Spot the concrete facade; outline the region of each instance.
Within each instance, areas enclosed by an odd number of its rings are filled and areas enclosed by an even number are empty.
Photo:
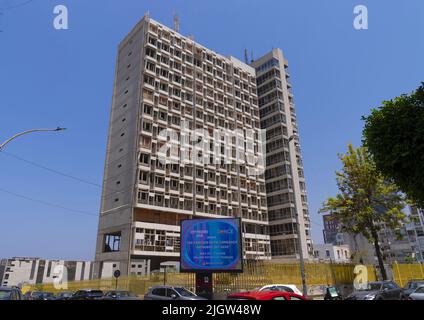
[[[395,262],[400,263],[409,262],[414,255],[418,260],[420,259],[419,238],[418,234],[421,234],[420,219],[413,223],[404,224],[396,231],[389,228],[384,224],[382,224],[378,233],[380,246],[383,257],[385,263],[390,264]],[[361,234],[355,234],[343,233],[341,230],[341,224],[334,218],[330,215],[323,216],[324,224],[324,228],[323,232],[326,243],[336,245],[344,244],[349,246],[352,254],[352,258],[353,262],[373,265],[377,264],[377,260],[374,245]],[[420,215],[417,211],[415,215]]]
[[[417,262],[424,263],[424,211],[416,206],[410,207],[411,217],[416,220],[406,225],[406,229],[408,236],[409,241],[411,245],[411,250],[413,254],[413,257]]]
[[[160,270],[161,263],[180,260],[179,224],[181,220],[199,217],[238,217],[242,219],[244,258],[249,259],[271,259],[266,198],[264,164],[257,162],[250,169],[243,160],[261,156],[262,146],[255,69],[232,57],[224,57],[204,47],[190,39],[145,16],[119,45],[105,167],[102,200],[96,250],[94,277],[102,277],[103,264],[112,262],[117,265],[123,274],[138,274],[131,266],[149,265],[149,270]],[[217,130],[232,132],[234,136],[216,135]],[[164,145],[171,143],[177,147],[163,150]],[[171,131],[174,135],[163,135]],[[199,148],[199,140],[204,143]]]
[[[266,186],[272,258],[278,260],[291,260],[299,258],[298,233],[300,235],[303,257],[307,259],[312,259],[312,245],[308,204],[298,128],[293,94],[289,80],[288,62],[280,49],[274,49],[270,52],[251,63],[256,72],[261,123],[261,128],[266,130]],[[297,225],[296,216],[299,223],[299,233]],[[295,139],[290,142],[290,136]]]

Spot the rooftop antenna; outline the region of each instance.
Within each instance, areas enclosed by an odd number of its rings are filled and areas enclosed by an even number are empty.
[[[150,15],[149,10],[147,10],[144,15],[144,19],[149,19]]]
[[[178,33],[180,32],[180,20],[178,14],[174,13],[173,22],[174,31]]]
[[[248,52],[247,48],[245,48],[244,53],[245,63],[248,64],[249,64],[248,59]]]
[[[254,61],[254,58],[253,49],[251,52],[251,63],[255,62]]]

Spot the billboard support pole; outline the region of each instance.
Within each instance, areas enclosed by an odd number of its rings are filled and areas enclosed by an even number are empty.
[[[213,273],[211,272],[197,272],[196,275],[196,294],[203,297],[208,299],[212,299],[213,293]]]

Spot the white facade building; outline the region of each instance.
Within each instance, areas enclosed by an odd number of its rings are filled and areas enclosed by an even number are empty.
[[[424,214],[423,210],[416,207],[410,207],[411,217],[416,220],[406,225],[407,232],[409,241],[411,245],[411,249],[413,256],[412,258],[418,262],[424,263]]]
[[[92,263],[87,261],[46,260],[38,258],[24,257],[15,257],[17,258],[3,259],[1,262],[3,272],[0,276],[0,286],[22,286],[26,284],[32,285],[36,284],[68,281],[79,281],[91,279]]]
[[[350,247],[347,245],[320,244],[319,244],[313,245],[314,251],[314,258],[319,261],[322,261],[336,263],[351,263],[351,258]]]

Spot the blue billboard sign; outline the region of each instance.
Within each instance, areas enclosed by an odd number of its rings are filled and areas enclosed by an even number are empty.
[[[231,218],[227,219],[201,219],[183,220],[181,223],[181,237],[180,268],[182,272],[242,272],[242,255],[241,244],[240,219],[236,218]]]

